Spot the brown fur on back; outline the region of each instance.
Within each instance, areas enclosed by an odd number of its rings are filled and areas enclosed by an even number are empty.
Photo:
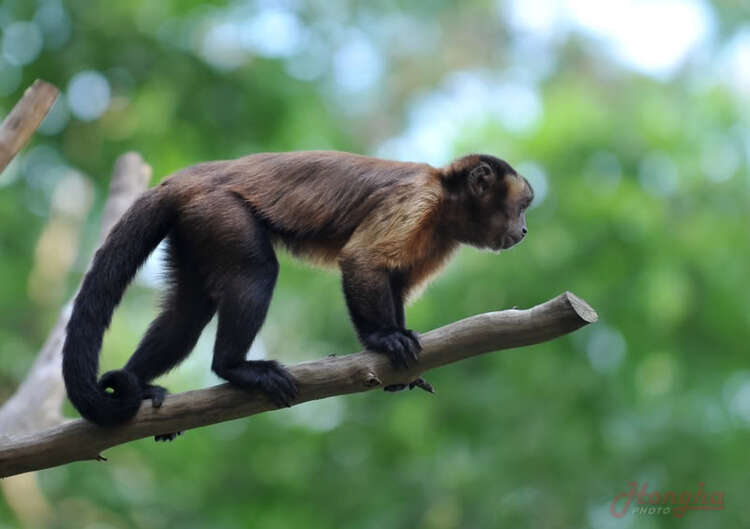
[[[229,191],[246,202],[257,216],[266,222],[277,240],[287,246],[289,250],[318,264],[334,265],[341,254],[349,255],[366,249],[382,266],[403,268],[403,263],[428,258],[432,250],[430,238],[432,229],[422,229],[429,224],[428,217],[437,213],[440,202],[442,189],[438,170],[426,164],[390,161],[348,153],[328,151],[303,151],[299,152],[255,154],[231,161],[211,162],[194,166],[175,174],[184,208],[197,201],[204,202],[216,193]]]
[[[210,223],[223,215],[221,204],[231,195],[247,204],[255,216],[266,223],[275,242],[283,244],[294,254],[320,265],[337,265],[343,260],[356,260],[370,267],[401,271],[410,290],[438,271],[463,238],[453,233],[457,229],[479,234],[486,230],[486,219],[474,211],[448,205],[446,191],[464,185],[461,175],[481,161],[481,155],[470,155],[456,160],[443,170],[426,164],[394,161],[335,151],[300,151],[280,153],[258,153],[234,160],[198,164],[177,173],[163,185],[172,183],[183,212],[200,211],[205,218],[206,235],[210,236]],[[522,177],[511,177],[504,193],[511,196],[520,193]]]
[[[248,156],[231,163],[227,169],[233,178],[231,189],[253,206],[257,213],[269,220],[277,230],[296,233],[299,237],[314,237],[323,233],[328,238],[347,237],[361,221],[391,193],[393,186],[406,183],[418,173],[429,171],[429,165],[395,162],[347,153],[323,151],[310,152],[266,153]]]

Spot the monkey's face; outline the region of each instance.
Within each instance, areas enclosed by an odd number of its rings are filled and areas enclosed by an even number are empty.
[[[484,155],[467,170],[462,195],[465,219],[464,229],[458,235],[459,240],[477,247],[498,251],[510,248],[522,241],[528,231],[525,213],[534,198],[533,190],[528,181],[503,160]]]
[[[498,198],[502,205],[499,212],[495,212],[491,217],[491,229],[496,245],[490,247],[494,250],[507,249],[521,242],[528,232],[526,221],[526,211],[533,200],[533,190],[528,182],[524,177],[514,172],[505,174],[503,179],[505,183],[506,193],[504,198]]]

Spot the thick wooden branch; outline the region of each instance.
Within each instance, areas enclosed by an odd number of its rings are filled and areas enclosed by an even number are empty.
[[[418,366],[406,371],[395,371],[383,355],[367,352],[307,362],[288,367],[298,382],[299,394],[295,404],[332,396],[361,392],[388,385],[409,382],[427,370],[487,352],[534,344],[556,338],[597,320],[597,314],[587,303],[574,295],[568,292],[528,310],[508,310],[477,315],[422,334],[423,348]],[[206,389],[170,395],[160,409],[154,409],[147,400],[134,419],[119,427],[104,429],[82,420],[74,420],[62,425],[29,435],[0,439],[0,478],[82,460],[99,459],[102,450],[129,441],[154,435],[186,430],[276,409],[262,394],[234,389],[225,384]]]
[[[17,153],[27,142],[33,133],[41,123],[59,94],[57,87],[38,79],[25,91],[23,96],[0,125],[0,174]]]

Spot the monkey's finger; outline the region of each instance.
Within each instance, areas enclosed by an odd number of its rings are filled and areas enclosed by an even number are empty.
[[[279,385],[287,400],[289,406],[291,406],[291,403],[297,398],[298,392],[295,381],[289,377],[290,378],[285,377],[280,380]]]
[[[419,349],[414,347],[412,347],[408,349],[415,364],[416,363],[418,362],[418,353]]]
[[[404,348],[400,346],[398,356],[399,364],[403,369],[408,369],[410,362],[409,355],[409,351]]]
[[[276,374],[276,384],[282,388],[284,392],[294,397],[295,397],[298,392],[296,381],[287,371],[283,371]]]
[[[402,354],[397,353],[393,352],[388,355],[394,368],[399,370],[404,369],[408,367]]]
[[[275,406],[280,408],[283,407],[290,407],[290,403],[287,397],[280,392],[275,390],[266,393],[269,398]]]
[[[283,390],[270,375],[268,378],[261,382],[261,389],[275,406],[280,407],[289,407],[289,397],[285,395]]]
[[[418,358],[417,353],[419,349],[408,335],[401,336],[402,344],[403,348],[407,354],[407,361],[411,364],[418,362]]]
[[[285,377],[285,378],[290,387],[292,392],[296,396],[299,390],[297,384],[297,382],[295,378],[289,374]]]
[[[421,377],[409,383],[409,390],[417,387],[434,395],[435,389],[431,384]]]
[[[422,346],[421,340],[418,334],[411,330],[405,330],[405,334],[411,339],[417,348],[418,351],[421,351],[423,347]]]
[[[293,402],[296,397],[296,392],[287,387],[280,385],[279,392],[283,399],[284,407],[291,407]]]
[[[269,370],[261,380],[260,385],[261,389],[265,392],[275,405],[279,407],[290,407],[292,402],[296,397],[298,393],[295,378],[283,367],[274,361],[270,366]]]
[[[404,368],[408,367],[408,362],[406,358],[406,352],[402,343],[397,337],[389,338],[387,345],[387,353],[395,368]]]
[[[298,392],[295,385],[291,381],[287,380],[282,380],[279,384],[280,391],[284,395],[287,406],[291,406],[291,404],[297,396]]]
[[[395,369],[404,369],[408,368],[408,363],[403,353],[393,353],[390,358],[393,365]]]

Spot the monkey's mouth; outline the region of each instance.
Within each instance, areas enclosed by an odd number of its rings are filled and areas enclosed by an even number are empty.
[[[499,247],[495,248],[498,250],[502,249],[505,250],[509,249],[519,243],[524,239],[523,235],[517,237],[511,236],[513,235],[508,234],[501,239]]]

